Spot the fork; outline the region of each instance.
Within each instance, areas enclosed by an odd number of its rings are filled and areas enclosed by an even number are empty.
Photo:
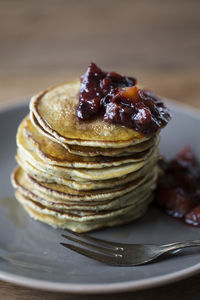
[[[74,242],[85,247],[85,248],[72,244],[64,243],[60,243],[61,245],[78,253],[101,262],[106,264],[118,266],[132,266],[143,265],[151,262],[155,260],[159,257],[169,253],[175,253],[179,250],[189,247],[200,246],[200,240],[191,240],[161,245],[153,244],[131,244],[112,242],[100,239],[95,238],[85,234],[76,233],[69,230],[65,230],[78,238],[73,237],[69,235],[64,234],[60,235],[64,238]],[[89,243],[85,241],[91,242]]]

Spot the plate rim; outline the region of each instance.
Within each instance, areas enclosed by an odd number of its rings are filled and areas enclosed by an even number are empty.
[[[197,265],[178,271],[168,274],[160,276],[156,276],[146,279],[138,280],[123,282],[118,282],[107,284],[82,284],[66,283],[62,283],[50,281],[40,280],[19,275],[14,275],[10,273],[0,271],[0,279],[20,286],[47,291],[62,292],[76,294],[100,294],[121,292],[125,292],[143,290],[150,288],[153,288],[164,285],[191,277],[196,274],[200,273],[200,262]]]
[[[156,276],[145,279],[134,280],[130,281],[100,284],[98,283],[93,284],[65,283],[42,280],[27,277],[6,272],[0,270],[0,280],[29,288],[38,289],[47,291],[62,292],[76,294],[100,294],[120,292],[136,291],[145,289],[152,288],[164,285],[190,277],[196,274],[200,273],[200,263],[196,264],[196,265],[177,271],[160,276]],[[181,111],[194,117],[200,120],[200,109],[192,107],[184,103],[181,103],[175,100],[163,98],[166,102],[170,103],[175,111]],[[5,113],[8,111],[13,110],[17,108],[28,106],[27,98],[23,98],[23,99],[16,103],[12,104],[10,100],[8,104],[0,103],[0,114]]]

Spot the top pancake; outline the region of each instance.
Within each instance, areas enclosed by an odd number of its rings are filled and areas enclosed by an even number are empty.
[[[103,122],[102,118],[98,118],[91,121],[81,121],[76,118],[76,110],[79,100],[80,82],[77,80],[51,88],[33,97],[30,103],[30,109],[39,124],[43,129],[54,137],[60,142],[65,144],[85,146],[89,146],[107,148],[120,148],[125,147],[146,141],[148,138],[133,130],[122,126]]]

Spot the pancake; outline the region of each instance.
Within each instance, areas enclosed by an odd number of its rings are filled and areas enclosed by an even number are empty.
[[[157,159],[153,160],[148,164],[147,164],[139,170],[135,172],[129,174],[120,178],[104,180],[102,181],[82,181],[77,178],[74,180],[66,178],[60,177],[56,177],[55,174],[50,174],[46,172],[42,172],[25,159],[18,156],[16,158],[18,163],[23,169],[27,173],[38,181],[40,182],[55,183],[62,185],[65,185],[73,189],[80,190],[90,190],[110,188],[123,185],[145,175],[146,174],[150,173],[154,168],[157,162]]]
[[[45,172],[51,175],[56,175],[57,177],[61,177],[71,179],[75,179],[79,178],[82,180],[90,180],[94,181],[99,180],[105,180],[113,178],[119,178],[128,174],[135,172],[143,167],[158,156],[158,151],[157,146],[147,159],[140,162],[134,163],[125,164],[115,167],[108,167],[100,169],[69,168],[65,167],[47,164],[40,160],[39,158],[35,159],[37,155],[36,152],[32,153],[24,152],[18,149],[17,153],[17,157],[22,160],[25,158],[33,165],[42,172]]]
[[[138,153],[133,154],[129,156],[123,157],[104,157],[100,156],[94,157],[85,157],[76,155],[69,152],[61,145],[49,139],[41,134],[37,130],[32,124],[28,116],[22,122],[19,127],[17,134],[17,144],[18,148],[25,152],[32,155],[34,159],[38,160],[42,160],[46,163],[60,166],[64,166],[74,168],[101,168],[108,167],[117,166],[128,163],[133,163],[141,161],[146,159],[150,155],[152,151],[152,147],[148,150]]]
[[[113,198],[112,200],[99,201],[97,198],[92,201],[72,201],[68,199],[58,198],[45,193],[43,191],[35,189],[31,182],[25,181],[20,178],[13,177],[13,184],[18,191],[25,196],[31,198],[32,200],[42,204],[47,207],[60,211],[76,211],[87,212],[92,211],[99,212],[107,210],[111,210],[120,208],[135,204],[135,205],[143,201],[150,196],[155,188],[155,181],[153,177],[148,183],[147,181],[137,187],[132,191],[120,197]]]
[[[49,89],[31,98],[30,109],[34,115],[37,121],[43,129],[54,137],[60,142],[65,144],[85,146],[89,146],[107,148],[121,148],[131,146],[145,141],[149,139],[140,133],[126,127],[103,122],[101,117],[91,121],[83,122],[79,121],[76,116],[76,109],[78,105],[79,99],[80,84],[79,80],[69,82]]]
[[[59,185],[54,183],[42,183],[37,181],[30,176],[25,173],[23,169],[17,168],[14,172],[12,177],[12,181],[15,188],[17,188],[19,185],[28,187],[29,191],[34,189],[36,195],[40,195],[41,192],[48,196],[49,196],[55,199],[62,199],[68,201],[78,201],[82,202],[93,201],[103,201],[113,199],[120,196],[124,195],[132,191],[147,181],[147,184],[152,185],[155,180],[157,176],[155,172],[151,173],[145,177],[140,178],[132,182],[120,187],[102,190],[88,191],[79,191],[75,190],[63,185]]]
[[[24,186],[18,186],[16,190],[22,194],[22,195],[31,199],[34,201],[39,203],[48,208],[63,212],[75,212],[79,215],[84,215],[85,211],[87,213],[94,212],[98,213],[102,211],[121,208],[126,207],[133,204],[137,205],[144,201],[151,196],[154,189],[155,185],[148,186],[147,190],[146,185],[143,187],[139,187],[134,191],[127,194],[122,197],[118,197],[110,201],[98,202],[82,203],[63,201],[62,199],[59,201],[42,193],[41,192],[39,196],[35,193],[28,189]]]
[[[144,203],[135,207],[134,205],[133,207],[129,206],[125,208],[105,214],[94,215],[90,216],[84,216],[82,217],[67,213],[61,213],[48,209],[40,204],[33,201],[29,198],[24,196],[17,191],[16,192],[16,196],[17,200],[21,203],[30,216],[34,219],[48,224],[56,228],[70,229],[76,232],[86,232],[94,230],[99,228],[118,225],[127,223],[137,219],[141,217],[146,211],[150,202],[152,199],[150,198]]]
[[[39,124],[34,116],[32,112],[30,112],[30,118],[31,122],[36,129],[37,127],[37,131],[41,133],[42,135],[47,137],[48,139],[61,144],[64,148],[68,150],[68,152],[81,156],[91,157],[98,156],[126,156],[131,154],[134,153],[142,152],[149,149],[150,148],[155,144],[156,144],[158,140],[158,136],[153,137],[143,142],[135,144],[131,146],[123,148],[104,148],[98,147],[82,146],[76,145],[64,144],[57,140],[50,134],[43,129]]]

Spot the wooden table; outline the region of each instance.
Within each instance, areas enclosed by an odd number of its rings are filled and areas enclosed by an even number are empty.
[[[171,0],[167,1],[151,0],[141,1],[121,0],[104,0],[98,1],[92,0],[78,1],[52,0],[35,0],[31,1],[21,0],[0,0],[0,103],[4,105],[16,102],[20,99],[29,97],[34,93],[46,87],[78,76],[83,73],[90,61],[94,61],[106,70],[113,70],[138,77],[140,83],[158,94],[189,104],[196,108],[200,108],[200,61],[199,57],[200,49],[200,2],[193,0]],[[103,296],[95,296],[95,300],[102,299],[147,299],[194,299],[198,299],[200,291],[200,275],[175,284],[150,290],[133,293]],[[37,291],[0,282],[0,299],[93,299],[94,296],[76,296]]]

